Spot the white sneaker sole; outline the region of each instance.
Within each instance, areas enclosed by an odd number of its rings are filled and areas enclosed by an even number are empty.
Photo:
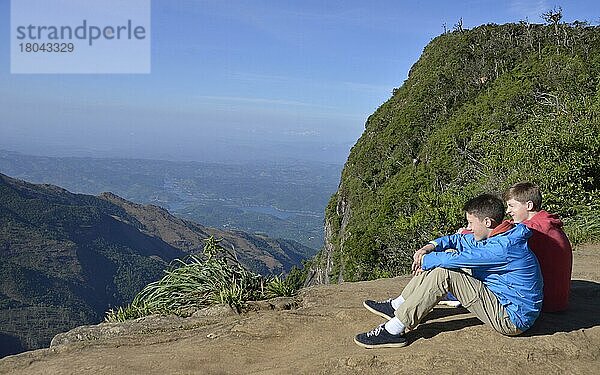
[[[390,343],[373,345],[365,344],[360,342],[354,338],[354,342],[358,345],[364,348],[370,349],[383,348],[397,348],[406,346],[408,344],[408,340],[400,343]]]

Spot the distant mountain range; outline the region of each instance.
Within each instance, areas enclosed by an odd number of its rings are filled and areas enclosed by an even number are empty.
[[[46,183],[60,186],[72,192],[95,195],[109,191],[133,202],[159,205],[175,215],[207,226],[229,230],[233,229],[251,233],[264,233],[271,237],[292,239],[318,251],[323,245],[323,232],[324,210],[328,200],[338,186],[341,165],[301,161],[283,161],[279,159],[268,162],[250,162],[234,164],[135,159],[107,159],[83,157],[52,157],[27,155],[0,149],[0,172],[16,178],[39,184]]]
[[[54,185],[36,185],[0,174],[0,356],[46,346],[55,334],[79,325],[99,322],[108,308],[124,304],[131,301],[135,294],[150,282],[159,279],[171,261],[202,250],[204,240],[211,235],[222,239],[223,246],[234,250],[241,262],[251,269],[264,274],[285,272],[313,254],[314,250],[293,241],[276,239],[237,231],[226,231],[207,227],[177,218],[159,206],[135,204],[111,193],[103,193],[98,196],[75,194]]]

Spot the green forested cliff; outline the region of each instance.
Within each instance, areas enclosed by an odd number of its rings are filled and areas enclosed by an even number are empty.
[[[458,30],[437,37],[426,47],[402,86],[394,90],[392,97],[367,119],[364,132],[352,150],[343,171],[339,189],[331,198],[326,213],[326,246],[317,259],[321,282],[368,279],[404,272],[410,263],[414,250],[431,238],[452,232],[463,225],[462,203],[480,192],[501,192],[515,182],[529,180],[539,184],[544,194],[544,208],[560,214],[567,224],[568,231],[574,241],[586,240],[600,233],[600,227],[590,220],[600,212],[600,28],[583,23],[539,25],[522,24],[486,25],[470,30]]]

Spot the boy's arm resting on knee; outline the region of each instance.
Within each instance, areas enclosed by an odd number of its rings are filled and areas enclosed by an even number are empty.
[[[507,250],[509,243],[509,239],[498,239],[497,242],[484,244],[465,238],[461,241],[450,237],[467,237],[459,235],[441,237],[435,241],[439,244],[436,247],[436,251],[423,256],[421,262],[423,271],[438,267],[451,268],[492,267],[497,266],[501,268],[508,263],[507,254]],[[441,251],[450,248],[456,248],[459,252],[447,252]]]
[[[416,258],[417,256],[418,255],[422,255],[421,256],[429,253],[433,251],[435,251],[435,249],[437,245],[433,240],[426,245],[420,248],[419,250],[415,251],[413,258]]]

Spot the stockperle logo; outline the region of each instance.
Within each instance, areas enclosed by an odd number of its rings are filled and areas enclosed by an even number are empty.
[[[11,0],[11,74],[52,73],[85,73],[89,74],[114,73],[150,73],[150,53],[151,49],[150,32],[151,4],[149,0]]]

